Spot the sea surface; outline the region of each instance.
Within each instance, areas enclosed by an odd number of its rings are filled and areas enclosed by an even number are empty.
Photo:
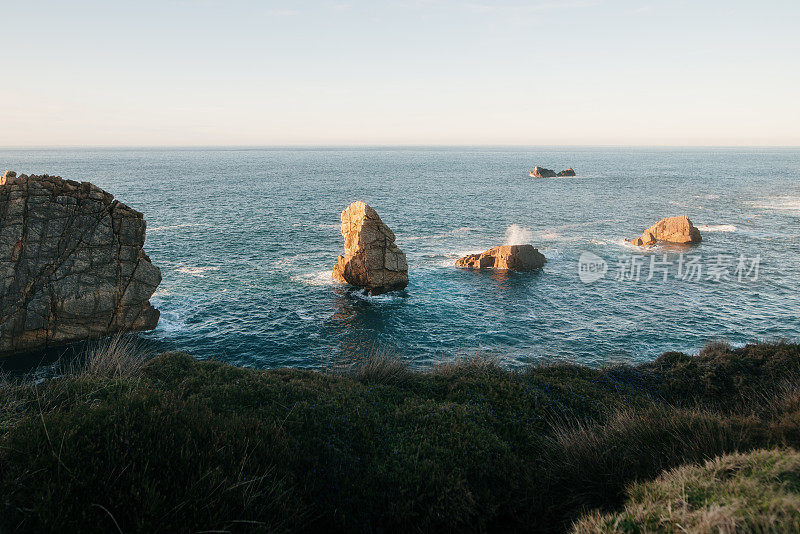
[[[256,367],[326,367],[379,350],[399,354],[420,366],[476,354],[495,356],[511,366],[559,359],[591,364],[646,361],[670,350],[695,352],[712,339],[735,343],[800,338],[800,150],[777,148],[590,148],[563,147],[429,148],[370,148],[46,149],[0,150],[0,168],[94,182],[146,216],[146,251],[164,278],[151,302],[162,311],[158,329],[141,335],[159,348]],[[367,201],[396,233],[398,246],[408,255],[410,283],[404,292],[373,297],[331,281],[330,270],[343,249],[339,214],[350,202]],[[472,272],[453,267],[460,256],[506,243],[533,243],[549,261],[540,273]],[[662,218],[687,214],[704,236],[699,246],[640,250],[624,242]],[[574,166],[578,177],[534,179],[527,175],[534,164],[558,170]],[[580,256],[597,268],[579,274]]]

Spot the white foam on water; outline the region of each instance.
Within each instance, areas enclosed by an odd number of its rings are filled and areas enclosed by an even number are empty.
[[[370,302],[390,302],[398,300],[402,300],[404,297],[397,292],[384,293],[379,295],[370,295],[364,290],[357,290],[350,293],[353,297]]]
[[[169,225],[150,228],[147,228],[147,232],[149,233],[166,230],[171,230],[183,228],[198,227],[207,227],[211,225],[207,223],[184,223],[186,224]]]
[[[777,211],[783,211],[798,214],[800,214],[800,197],[792,196],[781,196],[779,197],[769,198],[754,204],[755,208]]]
[[[150,300],[151,304],[160,311],[160,315],[156,330],[160,330],[166,332],[177,332],[185,329],[186,325],[185,321],[181,318],[181,314],[177,311],[173,310],[164,310],[164,304],[157,297],[153,296]]]
[[[696,228],[702,232],[735,232],[739,229],[735,225],[725,224],[718,225],[697,225]]]
[[[559,234],[555,232],[550,231],[546,231],[539,234],[537,234],[537,239],[546,240],[561,240],[562,236]]]
[[[205,273],[211,271],[216,271],[220,268],[215,266],[201,267],[181,266],[175,269],[176,272],[193,276],[200,277],[205,277]]]
[[[533,235],[530,228],[521,226],[516,224],[511,224],[505,231],[505,245],[515,245],[530,244],[533,238]]]
[[[342,283],[332,278],[332,269],[326,269],[326,270],[292,276],[291,279],[292,281],[311,286],[319,286],[342,285]]]

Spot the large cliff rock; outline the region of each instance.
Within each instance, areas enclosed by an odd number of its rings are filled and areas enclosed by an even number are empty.
[[[702,238],[699,230],[695,227],[687,216],[678,216],[663,219],[644,231],[643,236],[629,240],[633,245],[640,246],[654,246],[658,241],[677,244],[693,244],[701,242]]]
[[[87,182],[81,183],[52,176],[28,176],[7,172],[0,180],[0,357],[23,351],[34,350],[123,331],[153,329],[157,324],[160,314],[148,301],[161,280],[160,270],[152,264],[142,249],[145,238],[145,223],[142,214],[115,200],[112,195]]]
[[[460,258],[456,263],[456,267],[475,269],[493,269],[519,271],[529,271],[543,267],[546,262],[546,257],[530,244],[524,245],[510,245],[498,246],[479,254],[473,254]]]
[[[376,211],[363,202],[354,202],[341,213],[341,232],[344,238],[345,254],[338,257],[338,261],[333,270],[334,279],[367,289],[371,295],[404,289],[408,283],[408,267],[405,255],[395,244],[395,235],[381,220]]]

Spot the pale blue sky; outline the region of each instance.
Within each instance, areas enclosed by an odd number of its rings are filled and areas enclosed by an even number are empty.
[[[0,0],[3,40],[0,50],[0,146],[55,145],[522,144],[800,145],[800,1],[566,0],[404,0],[370,1],[140,0],[135,2]]]

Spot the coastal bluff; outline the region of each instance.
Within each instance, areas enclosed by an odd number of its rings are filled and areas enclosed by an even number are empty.
[[[395,245],[395,236],[391,229],[383,222],[375,210],[363,202],[358,201],[351,204],[341,213],[341,232],[344,239],[345,254],[338,257],[337,263],[334,267],[332,275],[335,280],[364,288],[372,295],[403,290],[408,284],[408,266],[405,254]]]
[[[45,348],[121,332],[154,329],[159,321],[159,312],[148,301],[161,281],[161,273],[144,252],[146,224],[142,214],[115,199],[111,194],[88,182],[78,182],[55,176],[17,175],[9,170],[0,179],[0,356]]]

